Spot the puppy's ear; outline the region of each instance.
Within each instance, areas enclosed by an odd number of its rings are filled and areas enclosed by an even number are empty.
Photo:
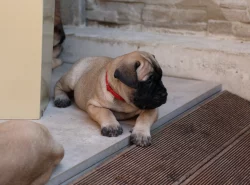
[[[115,70],[114,77],[118,79],[123,83],[129,87],[136,89],[138,84],[137,71],[136,71],[139,66],[140,66],[140,62],[138,61],[137,61],[130,64],[124,64],[119,67]]]

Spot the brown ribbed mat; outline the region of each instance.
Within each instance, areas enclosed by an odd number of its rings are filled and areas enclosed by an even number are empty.
[[[196,185],[196,184],[221,185],[239,185],[243,184],[248,185],[250,184],[250,156],[249,158],[250,152],[250,131],[249,131],[238,139],[231,145],[228,147],[218,155],[196,172],[195,171],[194,175],[187,179],[183,184]]]
[[[82,177],[75,182],[74,185],[119,184],[139,185],[154,184],[177,184],[181,183],[200,169],[209,162],[250,128],[250,103],[242,98],[225,91],[212,100],[204,104],[192,112],[185,115],[178,120],[170,124],[153,136],[152,140],[153,142],[151,146],[146,148],[134,147],[98,168],[92,172]],[[204,184],[203,180],[200,184]],[[201,174],[200,178],[203,178]]]

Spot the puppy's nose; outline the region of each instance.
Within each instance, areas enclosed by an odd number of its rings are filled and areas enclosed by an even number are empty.
[[[159,95],[163,97],[168,96],[168,93],[167,92],[163,92]]]
[[[168,89],[165,88],[161,89],[160,94],[161,97],[166,97],[168,95],[167,90]]]

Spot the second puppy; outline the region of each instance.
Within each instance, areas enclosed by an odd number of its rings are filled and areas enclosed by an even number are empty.
[[[65,34],[61,18],[60,5],[60,0],[55,0],[55,5],[54,22],[54,30],[53,47],[53,56],[52,65],[52,69],[54,69],[62,64],[62,62],[60,58],[58,58],[61,53],[63,49],[63,47],[62,45],[65,40],[66,37]]]

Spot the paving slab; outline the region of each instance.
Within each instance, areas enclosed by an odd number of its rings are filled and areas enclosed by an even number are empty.
[[[130,144],[129,143],[130,130],[133,126],[134,120],[125,121],[121,122],[124,132],[121,136],[110,138],[102,136],[101,137],[99,125],[90,119],[86,113],[80,110],[74,105],[67,108],[61,109],[55,107],[51,101],[42,118],[38,121],[46,126],[54,137],[58,141],[65,147],[65,156],[61,163],[54,172],[48,185],[57,185],[75,176],[83,171],[116,152]],[[203,100],[220,91],[222,86],[216,83],[168,77],[163,77],[163,81],[168,90],[169,94],[167,103],[159,108],[159,120],[153,125],[152,129],[156,128],[167,122]],[[61,75],[70,68],[71,64],[66,64],[54,70],[52,80],[52,88],[51,92],[53,92],[54,85]]]

